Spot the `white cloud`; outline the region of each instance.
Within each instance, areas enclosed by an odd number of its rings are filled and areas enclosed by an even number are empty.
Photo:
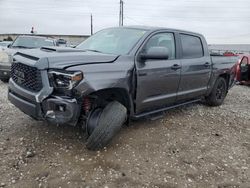
[[[204,34],[209,43],[250,43],[250,5],[247,0],[223,0],[219,1],[215,0],[203,1],[205,0],[156,0],[152,1],[144,0],[124,0],[124,14],[125,18],[124,25],[149,25],[174,28],[189,30]],[[106,27],[118,26],[119,0],[74,0],[70,1],[66,0],[10,0],[0,0],[0,33],[29,33],[32,26],[40,33],[53,34],[90,34],[90,14],[93,13],[94,25],[94,32]]]

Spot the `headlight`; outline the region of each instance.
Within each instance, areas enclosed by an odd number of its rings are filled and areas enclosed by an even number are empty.
[[[52,86],[57,89],[65,89],[70,90],[76,86],[83,78],[83,73],[79,71],[74,72],[70,71],[64,71],[52,70],[48,72],[49,76],[49,79]]]
[[[9,63],[10,62],[10,58],[8,54],[5,52],[0,52],[0,63]]]

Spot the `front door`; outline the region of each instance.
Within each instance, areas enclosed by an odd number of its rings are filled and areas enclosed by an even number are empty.
[[[173,33],[159,33],[150,37],[143,47],[141,51],[146,53],[149,48],[154,47],[164,47],[168,49],[169,55],[168,59],[148,59],[144,61],[137,60],[136,64],[137,70],[137,83],[136,104],[137,114],[143,112],[160,108],[171,104],[175,102],[180,78],[180,69],[181,67],[179,59],[176,59],[176,45],[175,38]]]

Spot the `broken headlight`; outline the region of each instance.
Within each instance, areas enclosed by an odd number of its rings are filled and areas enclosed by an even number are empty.
[[[48,73],[51,86],[52,86],[56,89],[65,89],[70,90],[76,86],[83,78],[83,73],[79,71],[66,71],[50,70]]]

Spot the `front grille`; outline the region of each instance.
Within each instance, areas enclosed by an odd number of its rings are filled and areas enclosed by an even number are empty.
[[[33,67],[20,63],[13,63],[11,69],[11,77],[15,83],[24,88],[30,91],[34,91],[37,92],[41,90],[43,86],[42,83],[41,74],[39,70],[37,68]]]

